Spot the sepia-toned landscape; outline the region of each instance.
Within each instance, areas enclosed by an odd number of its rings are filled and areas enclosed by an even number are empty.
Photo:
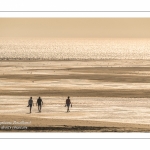
[[[139,32],[133,32],[132,35],[142,34],[139,38],[129,36],[128,38],[118,34],[125,31],[119,30],[116,34],[116,39],[114,31],[108,38],[96,37],[97,32],[91,29],[91,33],[85,31],[85,35],[88,34],[86,38],[68,36],[73,32],[76,36],[76,32],[71,29],[66,29],[69,30],[67,37],[63,37],[65,33],[60,31],[63,36],[59,38],[53,35],[56,38],[39,36],[46,30],[41,31],[36,37],[19,37],[21,32],[21,36],[26,35],[26,31],[30,31],[24,28],[19,30],[14,27],[11,31],[8,27],[8,22],[4,21],[7,26],[8,31],[1,25],[1,32],[3,36],[0,37],[0,132],[149,132],[150,130],[150,43],[150,37],[143,37],[145,31]],[[42,107],[42,112],[38,112],[36,101],[40,95],[44,103]],[[69,108],[71,112],[67,112],[65,105],[66,100],[69,95],[73,106]],[[29,113],[28,101],[31,96],[35,105],[32,108],[32,113]],[[11,37],[16,31],[19,34]],[[104,37],[106,30],[100,35]],[[90,38],[89,34],[96,36]],[[78,23],[81,27],[81,22]]]

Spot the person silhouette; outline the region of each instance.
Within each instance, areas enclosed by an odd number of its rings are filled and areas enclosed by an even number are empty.
[[[65,108],[67,105],[67,112],[70,112],[69,108],[71,103],[71,108],[72,106],[72,105],[69,95],[67,99],[66,98],[66,103]]]
[[[28,106],[26,107],[30,107],[30,112],[31,114],[32,104],[34,107],[33,99],[32,101],[32,97],[31,96],[28,102]]]
[[[38,103],[38,111],[41,112],[41,108],[43,104],[43,102],[40,96],[37,100],[36,106]]]

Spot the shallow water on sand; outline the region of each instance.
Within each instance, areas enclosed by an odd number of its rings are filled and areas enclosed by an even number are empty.
[[[70,112],[66,113],[65,101],[66,97],[42,97],[44,104],[42,108],[42,112],[38,114],[38,110],[36,105],[33,106],[32,113],[29,117],[45,118],[54,119],[58,119],[79,120],[83,120],[104,121],[113,122],[128,123],[145,124],[149,124],[150,122],[150,99],[144,98],[108,98],[102,97],[104,98],[98,97],[71,97],[71,99],[73,107],[70,108]],[[29,111],[29,107],[27,107],[27,104],[29,97],[21,96],[0,96],[0,115],[13,115],[28,116]],[[36,102],[37,97],[33,97],[34,105]]]

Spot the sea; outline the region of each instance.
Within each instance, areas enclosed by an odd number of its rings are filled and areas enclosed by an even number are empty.
[[[77,39],[71,38],[37,38],[39,37],[33,38],[7,38],[1,37],[0,40],[0,60],[90,60],[113,59],[150,59],[150,39],[146,38],[145,39],[137,38],[132,39],[128,38],[122,38],[124,39],[116,38],[99,38],[101,39],[95,38],[84,38],[86,39],[80,38],[75,38]]]

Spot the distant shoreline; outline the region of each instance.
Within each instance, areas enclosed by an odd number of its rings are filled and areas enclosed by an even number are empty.
[[[104,59],[106,58],[98,59],[52,59],[38,58],[0,58],[0,61],[6,61],[4,62],[9,61],[34,61],[32,62],[37,61],[113,61],[117,60],[115,61],[120,60],[130,60],[128,61],[133,60],[140,60],[138,61],[143,60],[150,60],[149,58],[145,59],[135,59],[137,58],[129,59],[121,59],[123,58],[118,59],[114,58],[116,59],[109,58],[111,59],[108,58]]]

